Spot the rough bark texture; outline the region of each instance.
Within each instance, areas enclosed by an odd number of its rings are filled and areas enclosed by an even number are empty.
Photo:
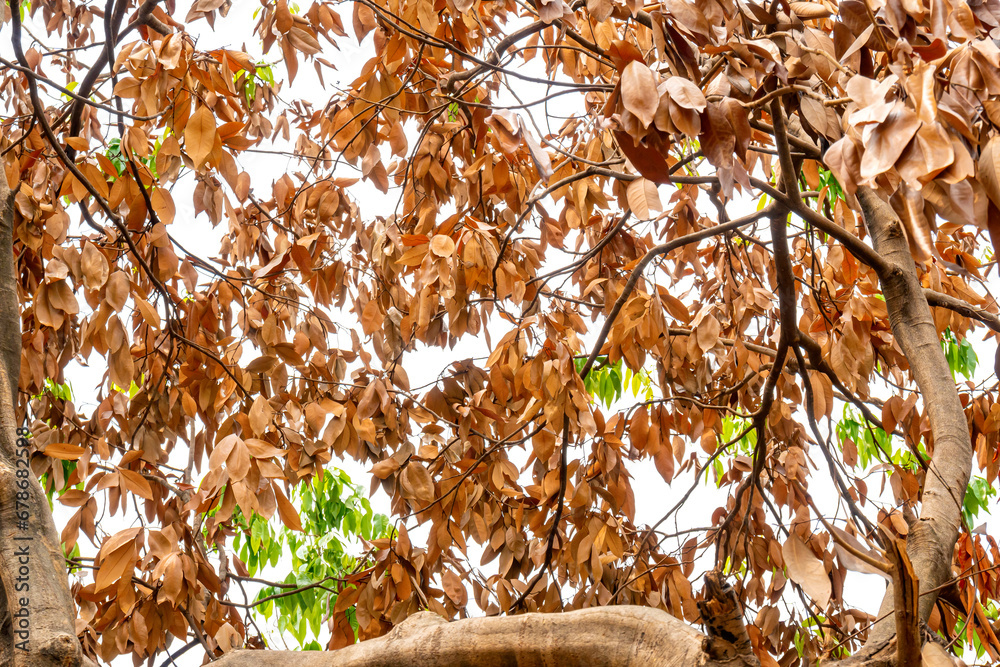
[[[760,664],[753,652],[752,642],[747,631],[743,618],[744,609],[734,590],[717,570],[706,574],[705,583],[706,600],[697,603],[707,635],[706,650],[709,655],[716,660],[725,661],[740,657],[749,663]]]
[[[857,194],[875,249],[890,266],[879,275],[894,337],[906,357],[928,412],[933,439],[933,451],[922,494],[920,519],[910,530],[907,540],[907,551],[921,590],[931,590],[943,584],[950,578],[953,552],[961,524],[962,503],[971,472],[973,450],[964,410],[944,354],[923,288],[919,280],[900,219],[888,204],[869,188],[861,187]],[[889,614],[887,620],[876,625],[869,638],[868,646],[878,645],[893,635],[895,628],[892,617],[894,593],[890,585],[878,616]],[[921,620],[928,619],[937,598],[935,592],[919,597],[918,609]]]
[[[0,581],[0,665],[14,667],[73,667],[92,663],[84,658],[74,627],[75,611],[67,582],[67,573],[58,534],[44,493],[28,464],[29,459],[17,446],[16,401],[21,355],[19,302],[14,273],[13,245],[13,199],[4,175],[0,172]]]
[[[291,667],[402,667],[412,665],[446,665],[450,667],[536,667],[548,666],[571,667],[699,667],[740,667],[749,663],[739,656],[727,661],[712,661],[704,651],[705,636],[662,610],[632,606],[589,608],[561,614],[525,614],[517,616],[467,619],[450,623],[433,613],[423,612],[411,617],[384,636],[332,652],[234,651],[212,664],[217,667]]]
[[[921,662],[921,646],[920,627],[918,615],[918,594],[919,582],[916,578],[910,561],[905,551],[902,541],[893,539],[888,545],[887,552],[893,565],[894,572],[893,581],[895,627],[896,635],[896,667],[919,667]]]

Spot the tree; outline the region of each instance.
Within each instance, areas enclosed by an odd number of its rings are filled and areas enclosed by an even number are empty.
[[[138,661],[196,648],[221,665],[409,665],[415,652],[435,664],[794,664],[799,658],[869,665],[944,665],[962,643],[997,658],[998,544],[972,523],[998,481],[997,386],[956,379],[976,364],[970,336],[1000,334],[1000,317],[986,283],[1000,231],[1000,51],[991,37],[1000,24],[996,3],[932,0],[578,2],[453,0],[262,2],[252,13],[264,60],[231,45],[221,26],[249,7],[220,0],[196,0],[181,23],[173,2],[9,0],[3,23],[14,57],[3,58],[0,202],[0,554],[0,664],[83,665],[131,654]],[[328,628],[330,653],[238,650],[265,648],[253,615],[276,605]],[[302,100],[300,65],[312,63],[320,83],[348,64],[336,51],[355,38],[370,54],[353,84]],[[654,468],[678,498],[654,525],[639,525],[632,477],[639,465]],[[879,610],[851,610],[842,599],[847,571],[879,573],[891,582]],[[246,601],[235,594],[280,549],[309,554],[286,579]],[[334,465],[345,458],[364,463],[393,514],[382,524]],[[78,405],[65,383],[79,361],[105,371],[92,406]],[[290,159],[294,171],[271,182],[242,165],[260,151]],[[224,225],[219,249],[182,246],[175,229]],[[390,216],[366,214],[365,187],[396,201]],[[687,498],[706,483],[719,487],[719,507],[694,507]],[[351,558],[326,538],[335,528],[365,543]],[[668,532],[679,512],[704,518],[704,529]],[[72,511],[59,531],[48,503],[53,500]]]

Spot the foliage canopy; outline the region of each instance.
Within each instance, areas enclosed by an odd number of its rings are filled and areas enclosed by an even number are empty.
[[[15,425],[30,427],[30,468],[69,515],[58,533],[43,501],[31,517],[64,607],[37,611],[39,639],[70,633],[74,661],[161,655],[174,638],[215,658],[238,646],[265,647],[257,621],[271,616],[303,646],[322,634],[331,650],[383,635],[423,609],[448,619],[636,604],[709,628],[725,587],[702,575],[713,569],[736,587],[740,654],[766,665],[893,653],[893,660],[947,664],[947,654],[917,629],[1000,659],[994,628],[1000,552],[993,536],[973,525],[996,491],[1000,421],[996,384],[972,382],[979,361],[970,341],[1000,333],[1000,318],[987,284],[1000,222],[1000,6],[995,0],[674,0],[645,4],[630,0],[367,0],[248,4],[199,0],[179,14],[174,1],[9,0],[0,34],[10,35],[13,56],[0,59],[3,244],[0,262],[0,349],[14,402],[4,396],[0,499],[14,513]],[[850,571],[881,574],[894,583],[880,611],[845,606],[842,589]],[[652,526],[636,521],[636,505],[662,502],[632,485],[637,465],[653,468],[679,499]],[[336,465],[349,458],[371,470],[373,494],[387,494],[392,516],[379,518]],[[294,570],[249,599],[235,593],[283,553]],[[106,370],[90,401],[80,401],[65,383],[80,362]],[[353,83],[327,87],[353,39],[367,57]],[[219,248],[187,247],[176,229],[209,224],[222,239]],[[256,154],[289,161],[289,172],[272,181],[244,166]],[[5,615],[15,607],[13,550],[0,546]],[[232,21],[251,21],[260,51],[227,45]],[[717,507],[686,503],[699,484],[719,487]],[[301,93],[302,65],[313,66],[323,92]],[[389,215],[367,213],[375,189],[393,204]],[[0,662],[41,664],[5,645]],[[670,531],[679,511],[699,528]],[[26,527],[0,522],[5,539]]]

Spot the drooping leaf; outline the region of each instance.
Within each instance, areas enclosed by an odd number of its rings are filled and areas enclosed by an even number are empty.
[[[789,578],[800,586],[816,603],[822,609],[827,607],[832,593],[832,585],[823,563],[796,533],[792,533],[782,545],[782,553],[787,569]]]

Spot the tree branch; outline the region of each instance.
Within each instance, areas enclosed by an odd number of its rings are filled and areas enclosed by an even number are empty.
[[[928,411],[933,441],[933,450],[922,494],[922,510],[920,518],[907,537],[907,553],[921,588],[934,589],[950,579],[953,551],[961,524],[962,501],[970,478],[973,451],[965,413],[940,342],[924,289],[919,280],[900,219],[889,205],[869,187],[859,187],[857,195],[876,250],[886,264],[879,274],[893,334],[907,359]],[[877,623],[870,635],[867,646],[877,644],[890,637],[894,631],[890,623]],[[938,595],[920,595],[919,619],[927,621]],[[880,616],[894,607],[894,592],[888,589],[882,604]]]
[[[355,644],[333,652],[250,651],[242,650],[231,652],[214,663],[218,667],[410,667],[415,664],[434,665],[477,665],[493,667],[520,667],[526,665],[558,665],[562,667],[622,667],[640,665],[647,667],[714,667],[747,665],[740,659],[723,662],[708,658],[703,651],[704,635],[662,610],[635,606],[590,608],[561,614],[530,613],[514,616],[465,619],[450,623],[430,612],[421,612],[410,617],[384,636]]]

